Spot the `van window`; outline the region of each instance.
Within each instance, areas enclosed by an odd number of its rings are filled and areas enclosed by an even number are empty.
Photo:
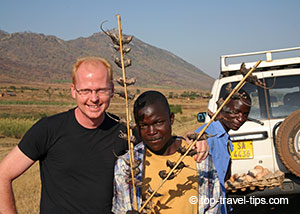
[[[265,81],[266,85],[266,91],[264,88],[251,84],[247,82],[242,88],[250,95],[252,102],[252,106],[249,115],[249,117],[256,119],[279,118],[285,118],[291,113],[299,109],[300,109],[300,75],[295,75],[291,76],[283,76],[266,78],[260,81]],[[222,86],[220,96],[222,96],[226,93],[225,89],[228,83]],[[239,83],[237,82],[232,82],[232,89]]]
[[[299,109],[300,109],[300,75],[296,75],[292,76],[285,76],[270,78],[266,79],[267,87],[270,88],[267,92],[268,94],[270,110],[270,118],[282,118],[286,117],[293,112]],[[272,82],[275,81],[275,83]]]

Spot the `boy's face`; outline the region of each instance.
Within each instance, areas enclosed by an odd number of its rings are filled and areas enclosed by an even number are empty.
[[[238,130],[246,121],[248,117],[248,115],[250,111],[250,107],[251,106],[247,105],[240,100],[230,100],[230,102],[225,106],[229,107],[231,113],[222,111],[221,116],[220,122],[221,122],[226,131],[229,131],[230,129],[234,130]]]
[[[162,149],[166,143],[170,141],[172,137],[172,129],[171,127],[174,121],[174,114],[172,113],[169,115],[166,107],[159,103],[156,103],[151,105],[143,107],[138,113],[138,119],[137,123],[140,135],[142,139],[149,149],[153,151],[158,151]]]

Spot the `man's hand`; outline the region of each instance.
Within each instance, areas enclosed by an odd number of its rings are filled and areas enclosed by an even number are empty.
[[[205,140],[200,140],[202,141],[197,141],[195,145],[195,149],[197,150],[197,154],[194,157],[195,161],[199,163],[203,160],[205,160],[207,156],[209,151],[209,147],[207,141]]]
[[[194,147],[194,148],[197,152],[196,156],[195,154],[194,157],[195,161],[199,163],[203,160],[205,160],[207,156],[209,151],[209,147],[207,141],[205,140],[200,140],[198,141],[197,141]],[[193,132],[188,132],[187,134],[186,132],[185,138],[188,144],[190,144],[192,141],[186,136],[189,134],[195,133]]]

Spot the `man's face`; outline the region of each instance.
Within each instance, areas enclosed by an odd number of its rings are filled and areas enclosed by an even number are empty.
[[[138,118],[141,118],[137,122],[140,135],[142,139],[147,146],[150,150],[155,151],[159,151],[171,140],[172,136],[172,129],[171,127],[174,121],[174,114],[169,115],[165,107],[158,103],[153,104],[142,108],[138,113]]]
[[[76,85],[72,84],[71,90],[72,96],[76,100],[78,107],[76,110],[76,119],[83,125],[89,126],[90,121],[96,123],[103,120],[105,111],[109,106],[112,95],[113,89],[113,84],[109,81],[109,77],[107,69],[101,62],[95,62],[91,63],[87,62],[80,65],[77,71],[76,76]],[[97,94],[95,90],[101,89],[106,89],[111,87],[111,93],[103,94]],[[94,90],[91,94],[86,95],[77,91],[89,89],[90,90]]]
[[[228,131],[231,129],[234,130],[238,130],[246,121],[248,117],[248,115],[250,111],[250,106],[246,104],[240,100],[234,99],[236,100],[230,100],[228,104],[225,106],[229,108],[230,112],[226,112],[222,111],[221,113],[221,117],[220,121],[227,132]]]

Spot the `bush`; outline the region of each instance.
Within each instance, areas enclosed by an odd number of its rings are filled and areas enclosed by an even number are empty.
[[[26,132],[36,121],[27,119],[12,119],[4,118],[6,119],[1,118],[0,121],[0,134],[5,136],[8,137],[18,138],[19,139],[23,137],[23,136]]]
[[[8,88],[14,91],[16,90],[16,87],[15,86],[11,86]]]
[[[198,97],[200,96],[195,92],[193,91],[188,92],[190,91],[184,91],[180,96],[184,98],[196,99],[194,98]]]
[[[170,108],[171,112],[175,113],[174,114],[178,113],[182,114],[182,110],[181,105],[177,105],[173,106],[175,105],[170,105]]]

